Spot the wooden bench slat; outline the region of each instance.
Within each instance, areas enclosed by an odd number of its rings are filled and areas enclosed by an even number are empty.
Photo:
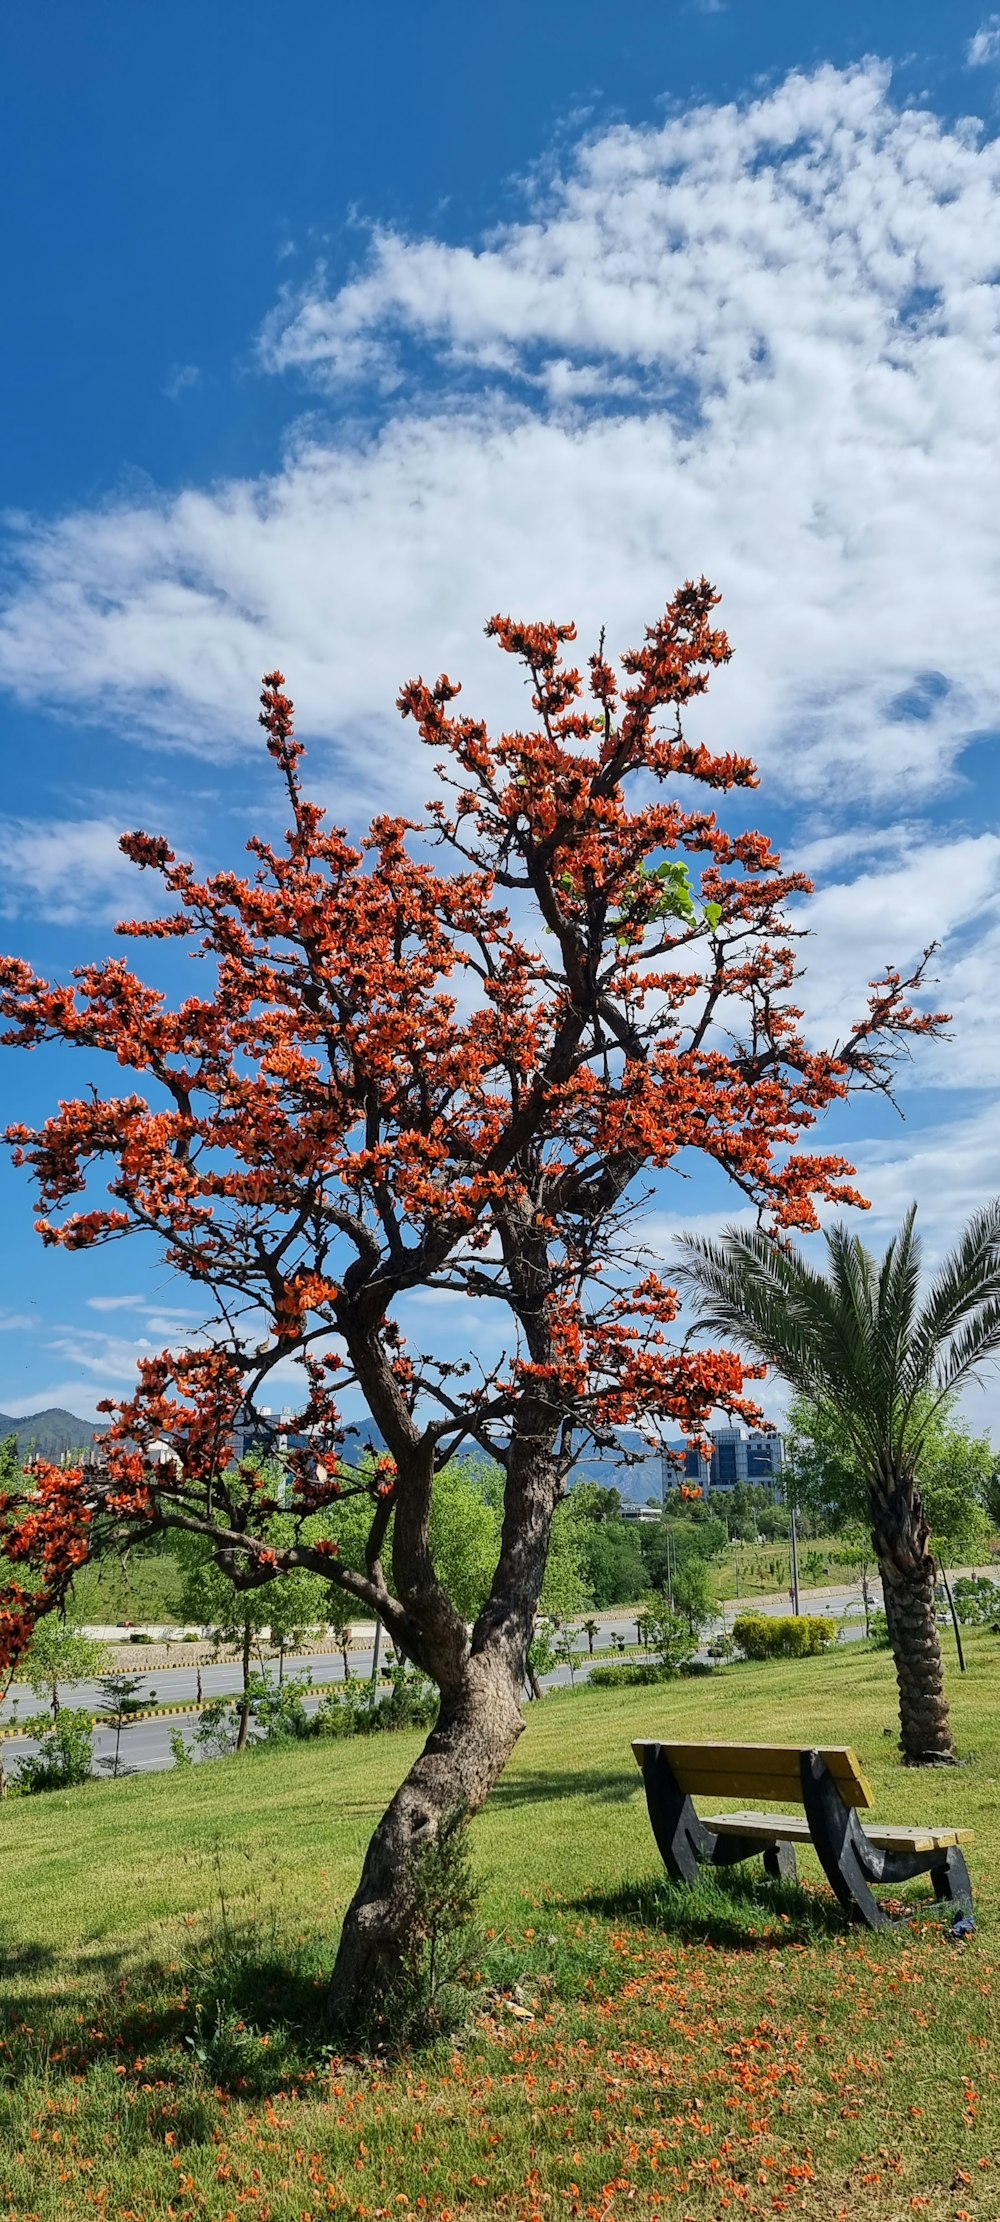
[[[662,1742],[661,1747],[681,1790],[689,1795],[742,1796],[801,1802],[800,1775],[801,1746]],[[845,1803],[853,1807],[871,1807],[875,1797],[851,1747],[831,1747],[820,1753]],[[644,1751],[661,1741],[649,1738],[634,1741],[632,1748],[641,1770]]]
[[[705,1827],[717,1834],[746,1837],[756,1842],[784,1841],[807,1844],[810,1840],[809,1826],[804,1816],[748,1812],[736,1812],[703,1817]],[[975,1832],[969,1829],[945,1827],[909,1827],[895,1824],[865,1825],[865,1834],[869,1842],[878,1849],[929,1852],[974,1840]]]

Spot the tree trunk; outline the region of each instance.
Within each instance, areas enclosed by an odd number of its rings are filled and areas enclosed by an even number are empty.
[[[346,1915],[331,1984],[328,2015],[333,2029],[351,2036],[370,2030],[383,2006],[388,2015],[407,1940],[412,1886],[419,1853],[437,1839],[442,1824],[458,1810],[471,1814],[481,1807],[509,1758],[524,1725],[509,1661],[498,1645],[470,1656],[459,1685],[443,1694],[439,1716],[422,1751],[392,1801],[370,1841],[359,1886]]]
[[[905,1760],[911,1764],[954,1759],[955,1750],[944,1689],[943,1666],[935,1606],[935,1565],[929,1553],[904,1572],[891,1561],[882,1561],[883,1594],[899,1692],[900,1744]]]
[[[236,1747],[237,1754],[243,1752],[247,1746],[249,1730],[250,1710],[248,1690],[250,1675],[250,1664],[252,1632],[249,1620],[244,1627],[242,1650],[242,1678],[243,1686],[239,1725]]]

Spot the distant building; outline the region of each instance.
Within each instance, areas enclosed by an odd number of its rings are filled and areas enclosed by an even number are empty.
[[[709,1431],[713,1447],[710,1461],[683,1442],[670,1444],[663,1458],[663,1490],[665,1498],[670,1489],[685,1483],[700,1487],[706,1496],[716,1489],[729,1489],[740,1483],[759,1483],[780,1491],[784,1461],[782,1436],[771,1428],[749,1431],[736,1427]]]
[[[621,1517],[627,1522],[658,1522],[661,1516],[662,1507],[658,1504],[653,1505],[639,1504],[633,1501],[623,1501],[621,1508]]]

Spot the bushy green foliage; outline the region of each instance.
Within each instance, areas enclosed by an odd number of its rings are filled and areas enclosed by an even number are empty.
[[[18,1669],[17,1679],[31,1688],[35,1696],[46,1700],[51,1708],[53,1718],[57,1720],[61,1707],[61,1691],[66,1685],[99,1677],[106,1667],[108,1654],[105,1646],[86,1637],[79,1628],[51,1613],[38,1622],[29,1648]]]
[[[690,1556],[680,1561],[673,1574],[672,1588],[675,1611],[686,1621],[690,1633],[695,1634],[712,1618],[716,1603],[711,1575],[706,1561],[700,1557]]]
[[[986,1576],[958,1577],[951,1586],[956,1614],[960,1622],[967,1625],[991,1626],[1000,1621],[1000,1584]]]
[[[341,1596],[329,1583],[303,1571],[287,1575],[248,1591],[237,1591],[225,1571],[217,1564],[210,1544],[200,1536],[178,1538],[177,1551],[182,1572],[181,1617],[214,1630],[220,1641],[230,1644],[242,1642],[248,1631],[253,1638],[269,1628],[272,1641],[296,1647],[309,1631],[334,1621]],[[279,1517],[273,1522],[272,1542],[279,1543],[286,1539],[281,1531],[290,1525]]]
[[[761,1538],[769,1540],[770,1517],[776,1509],[771,1491],[765,1484],[753,1482],[739,1482],[726,1491],[726,1524],[730,1538],[737,1541],[754,1542]]]
[[[557,1663],[555,1645],[556,1631],[550,1622],[543,1620],[537,1623],[529,1646],[527,1663],[529,1675],[537,1681],[554,1670]]]
[[[696,1637],[686,1620],[671,1608],[662,1594],[655,1594],[645,1600],[639,1623],[646,1654],[644,1660],[616,1665],[600,1664],[591,1670],[589,1681],[593,1686],[609,1688],[646,1685],[672,1679],[691,1659],[696,1648]]]
[[[455,2033],[470,2016],[470,1983],[482,1945],[476,1919],[479,1892],[469,1856],[469,1815],[459,1807],[443,1822],[436,1837],[418,1852],[409,1887],[409,1915],[404,1952],[390,1995],[381,2012],[382,2033],[393,2049],[428,2043]]]
[[[261,1743],[293,1742],[316,1734],[315,1715],[308,1715],[302,1699],[310,1686],[310,1678],[286,1676],[281,1682],[265,1673],[255,1673],[249,1677],[242,1696],[220,1695],[203,1707],[195,1735],[205,1755],[220,1756],[233,1752],[237,1746],[244,1706],[249,1714],[250,1749]]]
[[[587,1578],[595,1604],[602,1609],[635,1601],[647,1585],[649,1576],[644,1559],[638,1525],[627,1523],[620,1517],[580,1522],[580,1540]]]
[[[991,1444],[951,1418],[947,1406],[929,1422],[918,1459],[917,1485],[936,1551],[950,1564],[979,1549],[991,1525],[990,1507],[997,1462]],[[848,1528],[868,1523],[868,1497],[845,1426],[831,1405],[795,1396],[790,1407],[788,1440],[789,1484],[798,1502]]]
[[[647,1598],[644,1603],[645,1644],[650,1657],[659,1667],[673,1673],[696,1650],[696,1637],[685,1619],[671,1607],[660,1593]]]
[[[646,1586],[665,1587],[669,1576],[683,1564],[694,1559],[706,1565],[722,1556],[728,1543],[725,1524],[700,1501],[686,1505],[677,1497],[658,1522],[643,1525],[640,1536],[642,1555],[646,1570]]]
[[[771,1616],[747,1612],[736,1617],[731,1632],[733,1642],[748,1660],[759,1661],[780,1658],[806,1658],[826,1649],[836,1639],[836,1625],[833,1620],[819,1616]]]
[[[93,1755],[92,1719],[90,1714],[61,1707],[54,1722],[44,1715],[35,1720],[27,1719],[22,1725],[26,1733],[38,1735],[38,1751],[21,1758],[10,1786],[10,1795],[28,1795],[80,1786],[91,1779]]]

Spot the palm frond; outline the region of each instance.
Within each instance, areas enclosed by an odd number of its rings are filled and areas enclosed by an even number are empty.
[[[799,1393],[813,1400],[829,1400],[836,1408],[866,1464],[879,1454],[871,1409],[869,1365],[863,1323],[864,1303],[844,1301],[842,1288],[793,1251],[783,1249],[762,1231],[729,1227],[717,1241],[691,1236],[680,1238],[685,1260],[675,1277],[695,1297],[698,1326],[708,1333],[722,1334],[781,1373]],[[857,1281],[857,1260],[846,1269]]]
[[[931,1289],[914,1323],[902,1387],[909,1399],[933,1385],[952,1393],[977,1365],[998,1352],[997,1309],[1000,1304],[1000,1198],[996,1198],[975,1214],[932,1282]]]
[[[874,1367],[878,1378],[875,1393],[886,1432],[905,1441],[909,1406],[901,1391],[918,1308],[922,1246],[915,1227],[916,1205],[910,1206],[898,1234],[888,1244],[878,1276],[876,1330],[873,1342]]]

